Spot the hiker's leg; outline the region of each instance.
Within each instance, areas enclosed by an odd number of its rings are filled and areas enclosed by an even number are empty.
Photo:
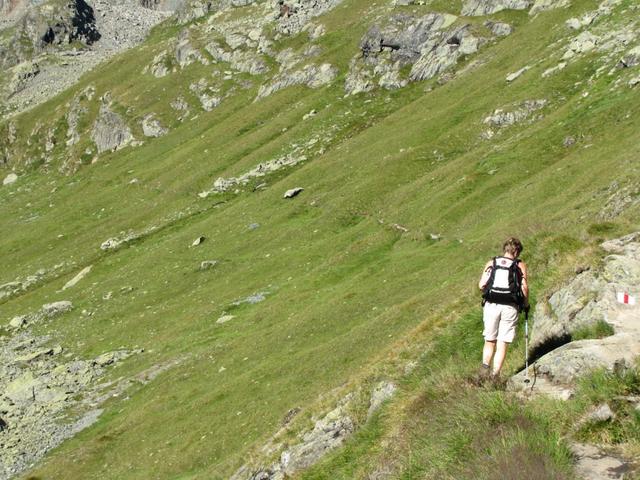
[[[490,341],[486,340],[484,344],[482,359],[482,363],[486,365],[491,365],[492,358],[493,358],[496,347],[496,341]]]
[[[495,351],[496,341],[498,334],[498,330],[500,318],[500,314],[499,305],[488,302],[484,305],[483,314],[483,322],[484,326],[483,335],[485,341],[483,349],[482,363],[489,366]]]
[[[505,359],[508,346],[514,340],[516,331],[516,326],[518,319],[518,312],[516,308],[508,305],[502,305],[500,308],[500,319],[497,338],[496,350],[493,361],[493,374],[498,375],[502,368]]]
[[[493,360],[493,374],[498,375],[502,368],[506,355],[507,348],[509,344],[506,342],[501,341],[497,341],[495,349],[495,354]]]

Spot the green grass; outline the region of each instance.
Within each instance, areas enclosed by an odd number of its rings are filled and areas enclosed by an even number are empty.
[[[279,429],[290,408],[302,407],[289,435],[311,425],[311,416],[325,412],[348,391],[388,376],[402,385],[398,398],[356,434],[346,447],[303,475],[309,478],[360,478],[387,464],[406,478],[486,478],[496,467],[513,473],[520,464],[553,478],[571,478],[570,460],[561,434],[574,413],[553,403],[526,408],[500,391],[469,388],[465,382],[478,363],[481,345],[476,279],[486,259],[495,254],[506,236],[516,234],[523,239],[536,299],[565,278],[577,259],[593,263],[598,240],[639,228],[637,204],[602,226],[600,215],[612,182],[637,182],[640,101],[635,91],[622,87],[611,91],[611,76],[593,79],[587,99],[576,84],[596,70],[591,58],[577,61],[552,79],[504,85],[505,74],[548,57],[547,45],[566,34],[553,27],[592,4],[586,0],[528,22],[523,14],[503,13],[519,25],[514,36],[486,45],[477,56],[482,65],[427,93],[423,84],[343,98],[342,80],[361,36],[373,20],[369,1],[351,0],[321,19],[328,29],[318,61],[341,66],[341,77],[327,89],[290,88],[253,104],[262,77],[209,113],[202,112],[188,86],[212,71],[198,64],[159,80],[140,73],[177,30],[173,25],[157,28],[144,46],[119,56],[83,78],[77,87],[14,119],[21,136],[12,163],[26,169],[15,186],[0,189],[0,247],[4,253],[0,284],[64,262],[63,266],[30,291],[0,305],[0,319],[34,310],[47,301],[70,299],[75,309],[37,331],[52,335],[68,350],[84,358],[123,346],[147,350],[112,371],[111,377],[132,375],[147,367],[176,359],[183,361],[151,383],[128,391],[128,400],[110,399],[99,422],[55,450],[31,474],[43,478],[227,478]],[[61,122],[68,102],[89,84],[97,88],[82,127],[90,131],[100,97],[108,90],[131,122],[153,111],[172,130],[167,136],[102,156],[95,164],[77,167],[89,142],[84,140],[65,158],[61,149],[47,166],[30,170],[23,166],[41,161],[43,127]],[[323,153],[313,152],[305,163],[266,178],[267,189],[197,199],[219,177],[238,175],[335,126],[335,133]],[[550,100],[541,121],[507,129],[491,143],[480,139],[483,118],[497,108],[536,97]],[[100,243],[125,231],[141,232],[150,227],[153,232],[115,252],[101,252]],[[193,119],[180,124],[168,104],[181,94],[190,104]],[[64,283],[89,263],[95,267],[78,286],[60,293]],[[265,302],[232,308],[232,302],[257,292],[268,292]],[[518,342],[508,357],[507,373],[521,367],[523,344]],[[567,150],[561,142],[569,134],[589,139]],[[289,202],[281,195],[296,185],[306,190]],[[197,271],[201,260],[220,260],[215,270]],[[404,364],[419,358],[419,367],[403,380]],[[221,326],[217,317],[231,310],[237,318]],[[302,46],[302,37],[283,41],[282,46]],[[188,247],[200,234],[208,238],[200,247]],[[314,107],[320,114],[306,122],[301,118]],[[364,400],[356,414],[361,425],[367,405]],[[542,63],[527,73],[539,79]],[[42,133],[27,138],[39,122]]]
[[[584,326],[571,333],[571,337],[572,341],[578,340],[589,339],[600,339],[614,334],[613,328],[610,324],[603,320],[599,320],[591,325]]]

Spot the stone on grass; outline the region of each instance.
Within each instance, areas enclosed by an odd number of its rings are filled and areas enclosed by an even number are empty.
[[[74,286],[80,281],[91,271],[92,267],[93,266],[89,266],[87,267],[86,267],[78,273],[75,277],[70,280],[63,286],[62,290],[65,290]]]
[[[41,312],[44,317],[51,318],[63,313],[70,311],[74,307],[70,301],[59,301],[51,303],[47,304],[44,304],[41,309]]]
[[[202,236],[201,236],[197,238],[192,242],[191,246],[194,247],[201,245],[206,239],[206,237]]]
[[[510,83],[517,79],[527,71],[531,69],[532,68],[528,65],[524,67],[515,72],[508,74],[506,78],[506,81]]]
[[[368,411],[368,418],[372,416],[382,405],[385,401],[391,398],[395,393],[397,389],[396,385],[390,382],[385,382],[383,381],[376,385],[373,390]]]
[[[217,324],[223,324],[228,322],[234,319],[235,317],[236,316],[232,315],[225,314],[218,318],[216,321]]]
[[[14,183],[17,181],[18,177],[18,175],[12,172],[13,173],[9,173],[4,179],[3,182],[3,186],[9,185]]]
[[[200,270],[208,270],[214,268],[218,263],[218,261],[216,260],[205,260],[207,261],[202,261],[200,265]]]
[[[9,323],[9,326],[14,329],[18,329],[21,328],[27,324],[28,316],[29,315],[19,315],[21,316],[17,316],[13,317]]]
[[[304,189],[300,187],[296,187],[285,192],[283,198],[288,199],[294,198],[302,192],[304,191]]]
[[[607,403],[605,403],[600,405],[594,410],[585,417],[583,421],[590,423],[600,423],[609,421],[615,419],[615,414]]]

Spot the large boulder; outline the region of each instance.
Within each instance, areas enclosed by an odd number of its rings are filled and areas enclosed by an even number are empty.
[[[91,133],[91,137],[95,144],[99,153],[118,150],[130,144],[134,139],[130,129],[122,117],[111,109],[110,103],[104,101],[96,119]]]

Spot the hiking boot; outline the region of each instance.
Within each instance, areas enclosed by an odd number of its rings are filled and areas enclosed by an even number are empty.
[[[491,375],[491,369],[490,365],[489,365],[482,363],[478,373],[479,377],[484,378],[489,378]]]

